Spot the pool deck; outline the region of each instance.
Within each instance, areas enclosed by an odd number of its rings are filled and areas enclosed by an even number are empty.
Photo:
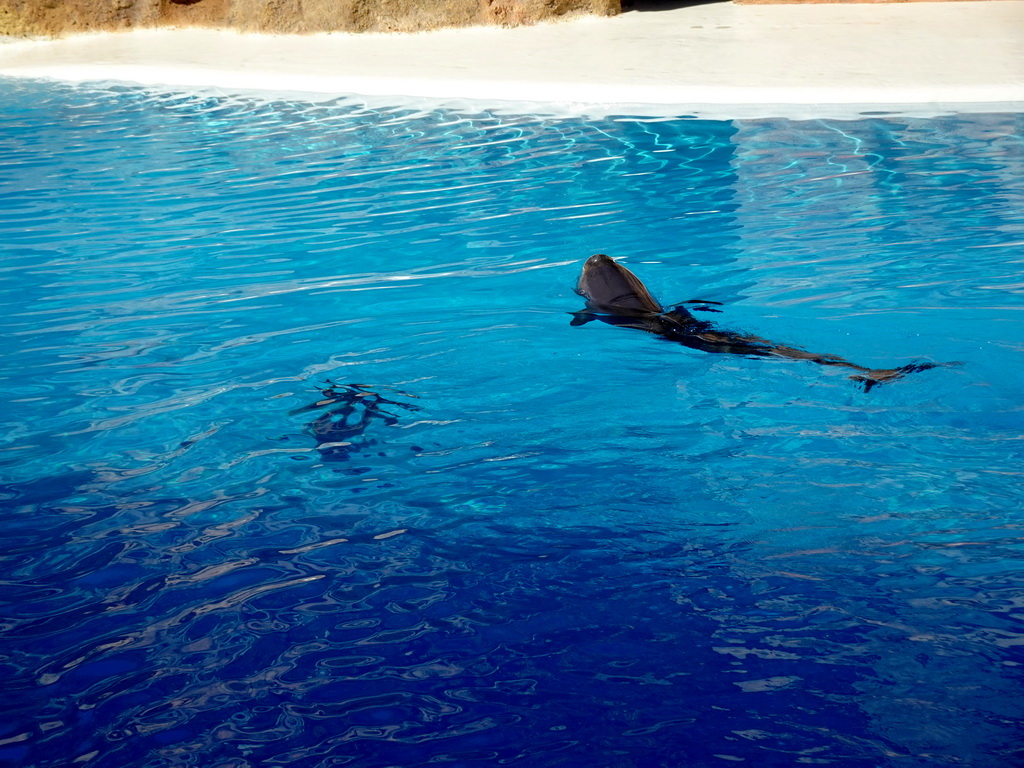
[[[743,5],[720,2],[653,11],[632,11],[613,18],[581,18],[539,26],[509,29],[483,27],[410,34],[245,35],[218,30],[170,29],[84,35],[53,41],[17,41],[0,44],[0,75],[80,81],[120,80],[148,84],[327,96],[353,94],[378,100],[417,100],[511,102],[547,111],[656,115],[850,117],[869,109],[935,114],[951,111],[1024,111],[1024,0],[978,0],[971,2],[873,4]]]

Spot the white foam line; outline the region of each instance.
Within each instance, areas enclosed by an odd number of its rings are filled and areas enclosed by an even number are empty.
[[[300,95],[311,100],[349,94],[393,103],[444,102],[478,110],[487,105],[510,111],[658,116],[692,114],[704,117],[856,117],[868,110],[932,115],[963,111],[1024,111],[1024,0],[978,0],[967,2],[850,5],[740,6],[718,3],[602,19],[591,18],[521,29],[471,28],[410,35],[346,34],[299,36],[244,35],[216,30],[154,30],[72,37],[63,40],[19,42],[0,46],[0,75],[85,82],[119,81],[174,88],[217,88],[225,91]]]
[[[293,77],[150,67],[41,67],[21,70],[18,76],[78,83],[111,84],[139,84],[165,90],[198,90],[219,95],[234,94],[266,99],[328,101],[343,97],[353,98],[371,107],[401,106],[422,111],[441,107],[464,112],[494,111],[500,113],[562,117],[581,116],[600,118],[613,116],[647,118],[689,117],[716,120],[782,117],[795,120],[820,119],[856,120],[872,114],[927,117],[965,113],[1024,112],[1024,94],[1018,89],[965,87],[961,89],[867,89],[838,93],[833,89],[795,88],[756,89],[695,87],[619,88],[604,87],[594,92],[570,86],[503,83],[501,89],[472,82],[358,78],[304,78],[300,83]]]

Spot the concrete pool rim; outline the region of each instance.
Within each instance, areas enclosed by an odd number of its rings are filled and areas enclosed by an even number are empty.
[[[719,119],[752,117],[857,118],[876,113],[931,116],[961,112],[1024,112],[1024,0],[977,0],[965,2],[847,5],[740,5],[716,3],[606,18],[587,17],[534,27],[511,29],[479,27],[410,34],[323,34],[307,36],[257,35],[207,29],[154,29],[81,35],[57,40],[14,41],[0,46],[0,76],[94,83],[114,82],[315,100],[354,96],[373,104],[449,106],[537,114],[623,115],[653,118],[687,116]]]

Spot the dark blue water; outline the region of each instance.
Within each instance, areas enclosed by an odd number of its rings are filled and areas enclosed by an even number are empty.
[[[1024,280],[1024,117],[1004,114],[827,122],[589,119],[367,108],[346,99],[324,104],[0,81],[0,601],[0,763],[29,767],[522,766],[1014,766],[1024,765]],[[665,303],[696,298],[722,302],[718,325],[873,367],[958,361],[864,392],[839,369],[788,360],[708,354],[604,324],[569,327],[579,265],[595,251],[622,258]]]

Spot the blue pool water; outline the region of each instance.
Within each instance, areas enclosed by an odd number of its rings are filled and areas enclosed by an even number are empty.
[[[592,119],[400,108],[2,81],[0,121],[0,511],[0,764],[45,767],[480,766],[1018,766],[1024,764],[1024,353],[1024,116],[1001,113],[924,119],[879,115],[843,122]],[[622,258],[665,303],[697,298],[722,302],[718,325],[875,367],[958,361],[863,393],[841,370],[796,361],[709,354],[601,323],[569,327],[579,266],[595,251]]]

